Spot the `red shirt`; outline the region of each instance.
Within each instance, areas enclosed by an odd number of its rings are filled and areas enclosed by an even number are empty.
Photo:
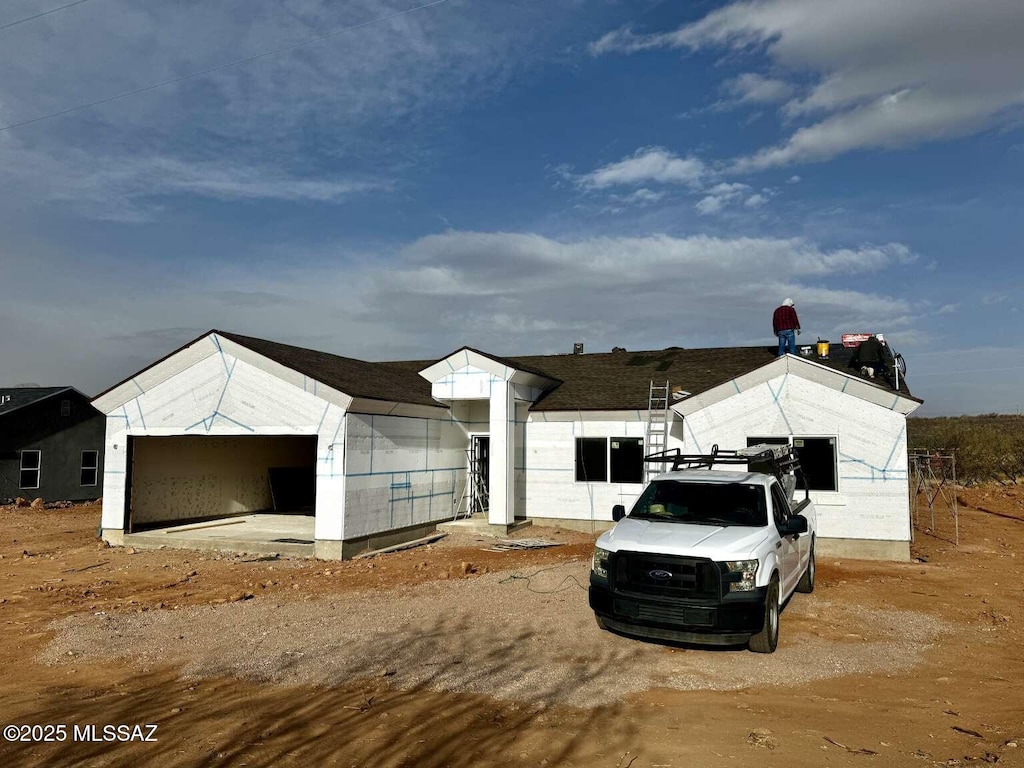
[[[800,323],[795,308],[791,306],[781,305],[775,311],[773,317],[773,323],[774,333],[777,334],[781,331],[786,330],[800,330]]]

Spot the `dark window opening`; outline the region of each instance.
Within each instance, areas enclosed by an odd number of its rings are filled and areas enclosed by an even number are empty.
[[[791,441],[810,490],[819,491],[838,491],[836,437],[802,437],[794,436],[791,440],[787,437],[747,437],[747,447],[762,443],[775,444],[786,444]],[[755,463],[750,463],[751,471],[763,471],[757,467]]]
[[[793,444],[806,478],[810,490],[825,491],[838,491],[837,474],[837,463],[836,438],[800,438],[794,437]]]
[[[22,489],[38,489],[40,485],[41,453],[39,450],[25,450],[21,452],[21,458],[19,487]]]
[[[575,477],[577,482],[606,482],[608,478],[607,469],[607,438],[576,438],[576,466]]]
[[[642,438],[610,438],[610,481],[614,483],[642,483],[644,479],[644,443]]]
[[[80,486],[93,486],[97,485],[98,479],[98,451],[94,450],[82,451],[80,481]]]
[[[70,416],[71,412],[71,400],[61,400],[61,416],[66,417]]]

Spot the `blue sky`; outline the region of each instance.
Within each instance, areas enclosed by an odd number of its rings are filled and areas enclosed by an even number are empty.
[[[449,0],[283,52],[110,103],[0,132],[1,384],[73,385],[94,394],[213,327],[367,359],[430,358],[467,344],[506,355],[568,352],[578,340],[589,350],[772,344],[770,313],[786,296],[794,297],[807,339],[880,331],[908,361],[910,386],[927,403],[919,414],[1014,412],[1024,407],[1024,347],[1020,309],[1024,150],[1024,5],[1017,0],[771,0],[744,2],[625,0]],[[389,16],[417,5],[389,0],[173,0],[159,3],[92,0],[0,31],[0,126],[7,126]],[[64,4],[53,0],[5,0],[0,26]]]

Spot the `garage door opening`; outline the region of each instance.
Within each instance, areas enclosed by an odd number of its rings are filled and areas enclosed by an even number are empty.
[[[129,438],[128,487],[126,497],[130,532],[257,514],[313,516],[315,500],[316,436],[248,436],[154,437]]]

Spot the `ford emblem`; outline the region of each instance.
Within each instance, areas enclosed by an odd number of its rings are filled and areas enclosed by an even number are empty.
[[[673,577],[672,573],[665,570],[657,569],[649,571],[649,575],[652,579],[661,581],[665,581],[669,580]]]

